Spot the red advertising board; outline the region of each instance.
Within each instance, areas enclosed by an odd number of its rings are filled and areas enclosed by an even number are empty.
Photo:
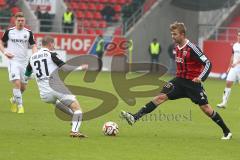
[[[56,49],[63,50],[67,50],[65,51],[69,54],[87,54],[89,50],[94,42],[95,38],[95,36],[89,36],[77,35],[59,34],[48,34],[55,38],[56,48]],[[34,34],[34,35],[36,42],[38,45],[41,44],[41,39],[47,34],[38,33],[36,34]]]
[[[62,34],[58,34],[50,33],[46,35],[50,35],[54,37],[55,38],[56,48],[56,49],[60,50],[64,50],[68,53],[66,54],[88,54],[95,42],[96,36],[92,35],[80,35]],[[111,56],[116,55],[121,55],[125,53],[126,51],[126,49],[121,47],[120,45],[122,41],[126,41],[126,39],[122,37],[114,37],[110,43],[111,46],[115,46],[114,47],[106,51],[105,55]],[[34,35],[36,43],[40,46],[41,42],[42,38],[47,34],[39,33],[35,33]],[[0,32],[0,36],[1,35],[4,33]]]
[[[232,44],[229,42],[222,41],[206,40],[205,42],[204,40],[203,49],[204,53],[205,53],[212,63],[213,66],[211,72],[216,73],[221,73],[219,74],[226,72],[228,68],[230,61],[230,60],[232,53]]]

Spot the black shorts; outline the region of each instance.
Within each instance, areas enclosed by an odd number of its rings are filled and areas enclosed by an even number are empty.
[[[190,80],[185,79],[181,78],[175,78],[171,80],[167,83],[172,83],[173,85],[173,86],[172,90],[168,93],[167,94],[169,100],[173,100],[181,98],[190,98],[192,102],[199,105],[199,106],[203,105],[208,104],[207,96],[203,87],[201,83],[196,83]]]

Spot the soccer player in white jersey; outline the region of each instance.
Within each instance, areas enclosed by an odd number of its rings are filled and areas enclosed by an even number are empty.
[[[233,52],[230,63],[228,70],[228,75],[226,81],[226,87],[225,87],[222,99],[222,102],[219,104],[217,104],[217,107],[222,108],[226,108],[229,97],[231,92],[231,88],[234,82],[237,82],[235,81],[240,80],[240,30],[237,34],[237,42],[235,43],[234,44],[232,48],[232,54]]]
[[[26,83],[24,79],[24,75],[26,66],[28,61],[27,50],[30,44],[32,48],[32,52],[35,53],[37,50],[32,31],[24,27],[25,25],[25,20],[24,16],[22,12],[18,12],[15,16],[15,22],[16,26],[9,29],[5,31],[1,40],[0,41],[0,49],[1,51],[9,60],[8,70],[9,74],[9,79],[13,84],[13,96],[10,100],[11,104],[11,111],[14,112],[20,113],[24,113],[22,94],[26,88]],[[5,50],[4,45],[8,45],[6,49]]]
[[[79,131],[82,119],[82,112],[79,104],[74,95],[72,95],[60,80],[58,75],[53,74],[58,72],[58,68],[63,69],[72,70],[70,66],[66,64],[60,59],[57,57],[57,53],[53,52],[54,48],[54,39],[49,36],[45,36],[42,40],[42,48],[36,53],[31,56],[24,76],[29,77],[33,73],[35,76],[36,80],[40,93],[40,97],[44,102],[53,104],[59,109],[72,116],[72,128],[70,134],[71,137],[87,137]],[[88,65],[85,64],[80,66],[80,69],[87,69]],[[59,91],[55,91],[58,89],[61,90],[61,94]],[[57,86],[57,88],[53,89],[53,86]]]

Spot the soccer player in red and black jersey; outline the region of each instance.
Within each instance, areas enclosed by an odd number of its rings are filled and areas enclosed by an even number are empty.
[[[176,77],[171,80],[163,87],[161,92],[135,114],[132,114],[128,112],[122,111],[121,116],[126,119],[129,124],[132,125],[139,119],[146,114],[151,112],[161,104],[168,100],[173,100],[181,98],[187,98],[191,99],[191,101],[200,106],[200,109],[218,125],[223,131],[224,136],[220,139],[227,140],[231,139],[232,135],[229,129],[224,122],[220,115],[212,109],[208,102],[206,94],[201,82],[205,81],[209,74],[211,69],[211,63],[209,60],[200,49],[186,38],[186,29],[184,23],[176,22],[170,25],[170,29],[172,37],[176,44],[176,52],[175,59],[177,66]]]

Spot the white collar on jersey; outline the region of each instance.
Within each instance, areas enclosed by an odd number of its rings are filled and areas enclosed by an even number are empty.
[[[178,46],[180,45],[177,45],[178,49],[180,50],[184,48],[189,42],[189,41],[190,40],[186,39],[186,43],[181,47]]]
[[[47,48],[41,48],[41,50],[45,50],[49,51],[49,49]]]

